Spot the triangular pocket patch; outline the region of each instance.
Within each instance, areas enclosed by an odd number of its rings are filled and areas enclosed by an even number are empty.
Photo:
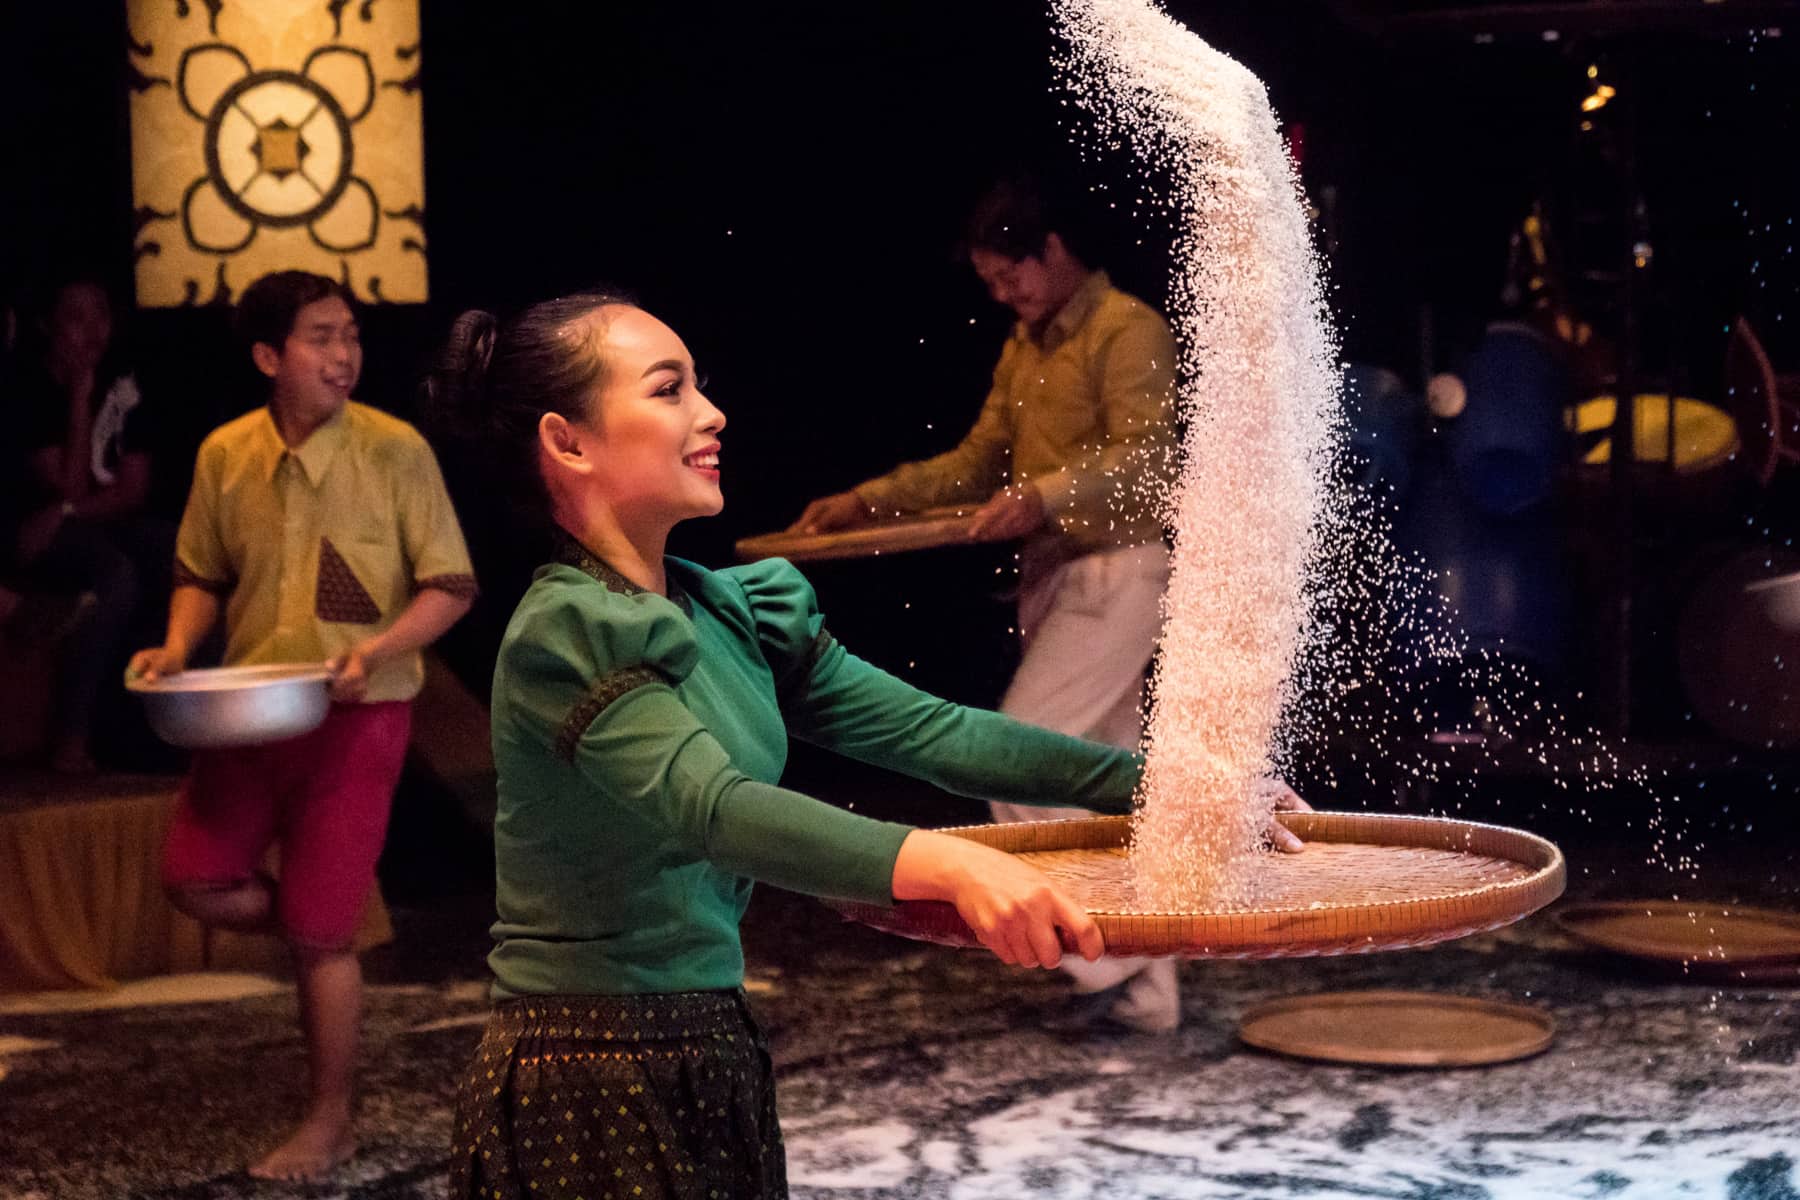
[[[381,611],[342,556],[337,552],[328,538],[321,538],[315,605],[316,615],[320,620],[339,623],[374,624],[381,620]]]

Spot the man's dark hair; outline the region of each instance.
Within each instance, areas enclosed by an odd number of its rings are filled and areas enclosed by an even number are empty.
[[[301,309],[312,303],[334,296],[341,299],[355,311],[355,298],[344,285],[325,276],[297,270],[268,273],[254,282],[239,296],[234,315],[234,329],[247,347],[260,343],[269,345],[279,351],[284,347]]]
[[[1050,234],[1055,233],[1077,257],[1082,257],[1077,247],[1085,243],[1076,208],[1063,189],[1039,177],[1024,174],[1007,177],[990,186],[973,207],[966,223],[959,254],[966,259],[974,249],[988,251],[1014,261],[1030,257],[1042,258]]]

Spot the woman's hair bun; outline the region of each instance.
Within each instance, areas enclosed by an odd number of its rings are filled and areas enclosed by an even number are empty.
[[[499,323],[495,315],[485,310],[473,309],[464,312],[453,322],[446,346],[447,366],[453,366],[472,381],[484,379],[491,361]]]
[[[468,430],[484,423],[486,382],[499,327],[498,319],[488,311],[471,308],[455,318],[445,342],[425,381],[425,402],[438,419],[452,426]]]
[[[484,501],[494,496],[540,524],[550,514],[550,501],[539,467],[537,447],[541,418],[551,411],[573,422],[588,418],[606,361],[590,339],[567,336],[572,324],[612,305],[632,305],[630,298],[613,291],[590,291],[539,302],[502,321],[489,311],[474,308],[457,316],[422,385],[419,407],[432,440],[462,468],[485,478]]]

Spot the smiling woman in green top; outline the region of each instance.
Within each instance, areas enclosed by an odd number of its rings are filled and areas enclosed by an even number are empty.
[[[495,669],[491,716],[499,785],[494,1013],[457,1110],[452,1189],[454,1196],[785,1196],[787,1186],[767,1050],[742,997],[743,958],[737,929],[753,880],[855,900],[933,899],[951,902],[997,957],[1026,967],[1057,964],[1060,928],[1089,960],[1104,950],[1095,922],[1042,874],[1015,858],[959,839],[856,815],[778,787],[789,734],[971,797],[1063,803],[1126,813],[1142,766],[1136,755],[1040,730],[926,695],[849,654],[826,633],[810,585],[781,559],[715,572],[663,555],[676,522],[719,512],[722,414],[701,392],[687,347],[669,327],[620,297],[591,293],[542,303],[503,325],[484,312],[460,317],[429,391],[481,438],[506,485],[551,520],[561,550],[538,571],[506,630]]]

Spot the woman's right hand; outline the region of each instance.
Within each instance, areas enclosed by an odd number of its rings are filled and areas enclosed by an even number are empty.
[[[916,829],[903,842],[893,870],[893,895],[900,900],[930,899],[951,902],[982,943],[1005,963],[1029,967],[1056,967],[1064,952],[1059,930],[1066,931],[1084,959],[1094,961],[1104,953],[1103,935],[1091,916],[1038,869],[1011,855],[968,840]]]
[[[177,674],[185,669],[185,655],[165,645],[141,650],[133,655],[128,665],[126,675],[127,679],[142,679],[151,683],[161,676]]]

